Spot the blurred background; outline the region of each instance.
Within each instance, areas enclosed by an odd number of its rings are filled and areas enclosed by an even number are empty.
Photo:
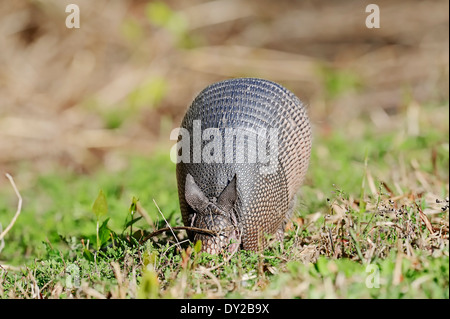
[[[376,1],[380,8],[381,29],[366,29],[366,5],[374,1],[295,1],[217,0],[213,1],[73,0],[17,0],[0,2],[0,171],[13,174],[23,166],[33,175],[60,167],[79,173],[88,173],[100,166],[112,171],[127,167],[124,155],[137,154],[149,156],[158,148],[168,149],[175,142],[168,140],[171,129],[178,126],[192,99],[209,83],[233,77],[259,77],[278,82],[288,88],[307,103],[316,134],[332,134],[344,128],[348,134],[362,134],[366,125],[381,131],[403,125],[406,117],[408,134],[418,134],[417,123],[422,105],[448,105],[449,87],[449,2],[445,0],[425,1]],[[66,29],[66,5],[76,3],[80,9],[80,29]],[[6,185],[8,180],[1,178],[0,184]]]

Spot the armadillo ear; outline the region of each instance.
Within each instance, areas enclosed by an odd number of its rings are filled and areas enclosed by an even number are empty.
[[[206,208],[209,203],[208,199],[201,190],[195,182],[193,177],[189,174],[187,174],[185,184],[185,198],[187,202],[196,212],[200,213]]]
[[[217,205],[225,211],[230,211],[234,206],[237,199],[236,177],[236,174],[219,196],[217,201]]]

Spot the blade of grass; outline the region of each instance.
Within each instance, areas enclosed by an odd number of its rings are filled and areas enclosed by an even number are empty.
[[[361,262],[365,263],[365,259],[364,259],[358,242],[356,238],[356,235],[353,229],[351,228],[349,228],[349,232],[354,243],[357,253],[358,257],[360,258]]]
[[[0,239],[1,241],[4,237],[10,230],[12,228],[21,212],[22,208],[22,198],[15,184],[14,180],[10,174],[6,173],[6,176],[10,182],[14,190],[16,195],[18,198],[18,204],[16,212],[12,219],[10,223],[5,229],[4,231],[0,233]]]
[[[177,243],[177,247],[181,250],[181,247],[177,237],[174,232],[171,226],[168,222],[163,214],[160,209],[155,200],[154,198],[153,201],[159,212],[163,218],[166,224],[170,229],[171,232],[175,239]]]

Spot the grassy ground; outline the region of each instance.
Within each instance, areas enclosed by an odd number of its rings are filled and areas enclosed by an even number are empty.
[[[408,136],[406,128],[414,123],[399,123],[399,130],[380,133],[364,126],[359,134],[344,128],[331,134],[316,130],[311,165],[295,216],[282,244],[274,242],[262,253],[241,251],[232,256],[215,256],[197,253],[198,248],[186,242],[184,231],[177,233],[177,241],[169,234],[161,234],[143,243],[143,235],[166,225],[152,199],[173,227],[182,224],[178,208],[174,164],[170,162],[168,151],[163,148],[150,158],[128,155],[129,165],[113,174],[100,170],[91,175],[80,176],[61,171],[18,184],[24,201],[23,211],[13,228],[3,242],[0,276],[0,296],[4,298],[127,297],[174,298],[236,297],[241,298],[449,298],[448,185],[448,105],[423,107],[419,123],[419,135]],[[0,222],[7,225],[14,209],[16,200],[12,189],[5,184],[1,189]],[[96,234],[97,218],[91,209],[100,189],[104,192],[108,208],[106,215],[99,217],[99,243]],[[131,215],[135,196],[152,221],[141,218],[139,212]]]

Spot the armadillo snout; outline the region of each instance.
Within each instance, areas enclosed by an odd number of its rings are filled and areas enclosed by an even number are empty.
[[[215,232],[215,235],[198,232],[194,234],[194,242],[202,240],[202,250],[212,254],[216,254],[221,252],[226,248],[233,253],[240,245],[240,231],[238,227],[237,217],[235,213],[235,204],[237,196],[236,187],[236,177],[231,180],[218,197],[211,200],[207,197],[196,183],[193,177],[187,173],[185,185],[185,197],[188,204],[195,212],[191,218],[190,222],[194,227]]]
[[[194,234],[194,242],[201,241],[202,243],[202,250],[211,254],[217,254],[227,250],[231,252],[235,251],[240,245],[239,230],[226,216],[210,214],[206,214],[194,221],[195,227],[215,231],[217,235],[198,233]]]
[[[202,243],[202,247],[201,251],[206,252],[210,254],[217,254],[225,252],[223,251],[234,252],[239,246],[239,242],[235,239],[228,240],[223,236],[216,237],[214,236],[200,234],[193,237],[196,243],[199,239]]]

